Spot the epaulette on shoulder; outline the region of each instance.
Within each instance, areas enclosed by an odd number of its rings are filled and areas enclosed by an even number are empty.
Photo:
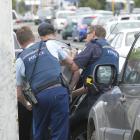
[[[19,49],[21,50],[15,50],[15,54],[17,60],[23,52],[24,50],[24,49]]]

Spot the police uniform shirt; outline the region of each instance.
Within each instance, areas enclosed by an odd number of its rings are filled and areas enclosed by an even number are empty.
[[[62,43],[57,42],[59,41],[52,40],[50,40],[46,42],[46,46],[49,51],[52,55],[58,59],[58,61],[61,61],[67,58],[68,55],[67,54],[62,48],[63,48]],[[19,86],[23,84],[23,80],[25,76],[25,66],[22,59],[20,58],[18,58],[16,62],[16,82],[17,86]]]
[[[102,52],[102,48],[99,46],[98,46],[95,44],[91,42],[89,42],[88,44],[87,42],[85,49],[81,52],[74,58],[74,62],[78,65],[79,68],[84,69],[87,65],[92,64],[101,56]]]

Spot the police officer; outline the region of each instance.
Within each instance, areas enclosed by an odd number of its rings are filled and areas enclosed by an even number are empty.
[[[119,63],[119,56],[117,52],[110,47],[110,45],[105,38],[106,34],[106,33],[105,29],[102,26],[98,25],[94,25],[96,26],[91,26],[88,28],[86,41],[87,41],[85,49],[81,52],[74,58],[74,62],[72,68],[76,70],[81,69],[79,68],[83,69],[81,76],[80,80],[81,78],[82,84],[81,84],[82,86],[84,82],[86,77],[89,75],[92,75],[93,70],[96,65],[99,64],[113,64],[117,69],[118,71]],[[87,93],[87,90],[83,87],[80,88],[73,92],[73,96],[75,96],[79,95],[83,93]]]
[[[75,96],[79,97],[78,98],[74,97],[77,99],[80,97],[77,95],[82,95],[83,93],[87,93],[84,99],[80,101],[80,104],[75,111],[70,117],[70,128],[72,136],[75,137],[75,130],[79,129],[76,126],[82,122],[84,122],[83,127],[85,123],[86,124],[87,124],[89,112],[92,106],[97,100],[100,96],[101,94],[105,93],[105,91],[110,87],[105,87],[103,86],[100,90],[100,92],[98,92],[94,89],[90,90],[92,89],[88,87],[86,87],[85,80],[87,77],[87,76],[92,75],[94,69],[96,65],[101,64],[113,64],[117,69],[118,67],[118,63],[119,57],[117,52],[112,49],[111,49],[109,44],[106,40],[105,37],[106,33],[104,28],[102,26],[98,25],[94,26],[89,27],[87,34],[87,41],[85,49],[78,54],[74,59],[75,64],[74,62],[72,65],[72,69],[78,70],[79,68],[83,69],[80,79],[78,83],[75,91],[73,91],[72,95]],[[82,128],[83,130],[81,131],[86,132],[86,127]],[[80,120],[79,118],[80,116]]]
[[[19,128],[19,140],[29,140],[31,139],[31,135],[32,121],[32,112],[31,110],[27,110],[19,101],[18,103],[18,112]],[[34,44],[35,38],[32,31],[31,30],[28,26],[24,26],[20,28],[16,31],[16,36],[18,41],[20,45],[23,50],[30,47],[30,46]],[[20,55],[20,54],[21,53],[17,54]]]
[[[31,88],[35,95],[38,101],[37,105],[33,105],[33,136],[34,140],[47,140],[50,133],[51,140],[68,140],[69,120],[69,97],[67,89],[62,85],[60,76],[61,72],[60,63],[68,65],[70,69],[74,62],[63,50],[55,41],[55,32],[54,28],[51,24],[47,23],[41,23],[38,28],[38,31],[42,41],[38,42],[22,52],[20,56],[17,60],[16,65],[20,68],[16,71],[17,79],[17,93],[21,103],[28,109],[32,108],[22,94],[22,88],[23,78],[26,78],[30,84]],[[72,70],[73,76],[71,83],[69,84],[73,87],[79,74],[79,70]],[[33,67],[36,62],[36,68]],[[48,134],[48,128],[51,131]],[[34,68],[34,74],[32,72]],[[32,83],[30,81],[32,77]]]

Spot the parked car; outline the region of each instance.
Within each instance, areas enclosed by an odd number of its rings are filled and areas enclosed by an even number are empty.
[[[71,16],[74,16],[75,12],[76,11],[64,10],[59,10],[61,11],[57,11],[55,16],[54,25],[54,26],[58,32],[59,34],[61,30],[62,31],[64,29],[68,22],[67,23],[67,18]]]
[[[105,26],[104,25],[105,28],[107,33],[106,38],[107,39],[110,41],[112,41],[113,37],[114,39],[115,34],[122,30],[123,29],[133,29],[131,28],[135,29],[133,28],[139,28],[140,26],[140,21],[136,20],[123,20],[119,21],[115,21],[107,22]]]
[[[12,14],[13,28],[15,32],[18,28],[19,28],[21,23],[23,22],[22,18],[23,17],[18,14],[17,13],[15,10],[12,10]]]
[[[51,7],[40,7],[37,12],[37,14],[34,18],[34,22],[36,26],[37,25],[41,23],[42,22],[46,22],[53,23],[54,15],[54,9]]]
[[[64,29],[62,31],[61,36],[62,34],[62,39],[67,40],[68,37],[72,37],[73,29],[74,31],[74,26],[78,25],[77,24],[76,22],[72,22],[68,23]]]
[[[92,21],[91,25],[99,25],[104,26],[107,22],[115,20],[114,19],[114,17],[109,15],[97,15],[95,19]]]
[[[29,11],[25,13],[23,19],[24,22],[33,22],[35,18],[35,15],[31,12]]]
[[[138,14],[132,14],[131,16],[136,20],[140,20],[140,13]]]
[[[121,70],[125,61],[126,58],[130,49],[135,38],[134,35],[138,32],[140,32],[140,28],[136,28],[138,29],[128,29],[122,30],[118,33],[117,33],[111,43],[111,46],[118,52],[120,57],[119,64],[119,70],[121,73]]]
[[[111,84],[109,83],[115,82],[115,86],[111,89],[103,94],[101,96],[96,103],[92,107],[89,114],[87,130],[87,139],[90,140],[139,140],[140,138],[140,34],[139,32],[136,36],[135,34],[135,39],[125,62],[123,69],[119,78],[116,82],[113,77],[117,76],[117,73],[111,72],[109,80],[104,81],[102,76],[98,76],[99,70],[101,68],[110,67],[111,71],[115,71],[115,67],[114,69],[111,65],[101,65],[97,66],[93,75],[95,85]]]

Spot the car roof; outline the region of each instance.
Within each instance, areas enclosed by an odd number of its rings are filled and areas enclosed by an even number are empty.
[[[136,31],[140,32],[140,28],[135,28],[131,29],[123,29],[118,32],[126,32],[124,33],[132,32],[136,32]]]
[[[127,22],[131,23],[136,22],[140,22],[139,20],[118,20],[120,21],[116,20],[117,21],[111,21],[106,24],[120,23],[129,23]]]

